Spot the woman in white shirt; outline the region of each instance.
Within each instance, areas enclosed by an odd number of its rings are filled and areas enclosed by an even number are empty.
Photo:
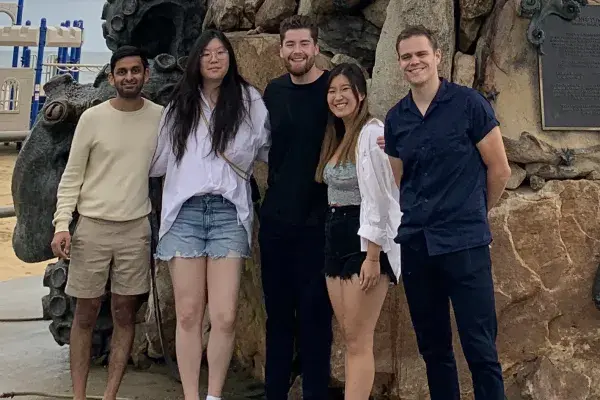
[[[346,345],[345,384],[345,399],[365,400],[369,398],[374,378],[373,335],[390,284],[397,284],[400,274],[400,246],[393,241],[401,218],[398,191],[388,159],[377,143],[377,138],[383,135],[384,127],[381,121],[370,116],[368,109],[366,81],[360,67],[355,64],[346,63],[337,66],[330,73],[327,100],[330,111],[330,119],[325,136],[315,180],[327,183],[329,207],[326,222],[326,263],[324,271],[326,276],[329,296]]]
[[[168,262],[173,284],[176,312],[176,352],[185,400],[198,400],[198,385],[202,351],[202,324],[207,300],[211,326],[207,352],[209,371],[208,400],[220,399],[233,350],[237,304],[241,270],[245,259],[251,255],[253,211],[249,181],[255,159],[266,160],[269,144],[269,132],[264,128],[267,117],[267,111],[260,94],[240,76],[232,46],[226,36],[215,30],[205,30],[198,39],[191,50],[183,77],[176,86],[162,118],[157,149],[151,169],[151,176],[165,176],[162,198],[161,222],[156,257]]]

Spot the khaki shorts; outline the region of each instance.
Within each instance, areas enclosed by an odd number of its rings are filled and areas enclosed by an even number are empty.
[[[120,295],[139,295],[149,292],[150,282],[150,245],[151,229],[149,219],[145,217],[130,221],[118,222],[96,219],[80,216],[72,239],[68,277],[65,293],[70,296],[77,298],[97,298],[102,296],[105,292],[109,276],[111,292]]]

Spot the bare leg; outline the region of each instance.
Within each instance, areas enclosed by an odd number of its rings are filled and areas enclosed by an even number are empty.
[[[184,396],[184,400],[199,400],[199,380],[202,352],[202,324],[206,303],[206,258],[197,258],[193,259],[176,257],[169,262],[170,270],[173,284],[177,323],[176,328],[176,350],[178,366],[181,378]]]
[[[340,278],[326,277],[326,283],[329,296],[332,306],[334,314],[343,338],[345,337],[344,328],[344,308],[342,284],[342,280]],[[347,358],[345,353],[345,376],[348,373],[347,368]]]
[[[235,334],[235,324],[237,309],[241,270],[244,260],[236,257],[232,258],[209,259],[207,273],[208,305],[211,324],[211,328],[207,351],[207,356],[209,367],[208,394],[217,397],[221,397],[233,350]]]
[[[93,331],[101,304],[101,298],[93,299],[77,299],[75,314],[70,334],[70,361],[71,373],[74,396],[74,400],[86,400],[86,390],[90,364],[91,352],[91,343]]]
[[[358,277],[354,276],[351,280],[342,281],[342,287],[344,307],[344,325],[346,353],[345,400],[367,400],[371,394],[375,371],[373,349],[373,342],[374,332],[389,285],[389,279],[386,275],[382,275],[378,285],[365,292],[360,287]]]
[[[123,296],[113,293],[111,300],[113,323],[113,331],[111,343],[111,349],[108,373],[108,380],[107,387],[104,394],[104,400],[115,400],[130,356],[135,333],[135,319],[136,305],[138,300],[137,296]]]
[[[329,296],[334,312],[337,321],[343,333],[344,309],[343,297],[342,284],[342,280],[339,278],[326,277],[326,283]]]

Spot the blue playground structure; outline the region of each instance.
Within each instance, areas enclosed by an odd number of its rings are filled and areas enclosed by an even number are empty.
[[[104,65],[85,65],[80,63],[83,40],[83,20],[76,20],[63,22],[58,26],[49,26],[45,17],[41,19],[39,26],[32,26],[30,19],[22,25],[24,4],[24,0],[18,0],[18,3],[5,3],[0,1],[0,12],[8,15],[13,22],[12,26],[0,26],[0,46],[13,46],[12,68],[0,68],[0,142],[21,142],[26,139],[45,101],[42,80],[45,74],[46,81],[55,76],[69,73],[78,82],[81,68],[100,70]],[[57,55],[44,63],[45,50],[49,47],[58,48]],[[37,47],[37,54],[32,56],[30,47]],[[23,54],[19,58],[21,47]]]

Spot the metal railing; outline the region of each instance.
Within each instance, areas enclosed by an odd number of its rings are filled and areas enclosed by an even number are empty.
[[[47,56],[42,64],[42,78],[40,84],[42,86],[57,75],[68,73],[73,76],[79,72],[100,72],[105,66],[105,64],[58,63],[58,57],[55,53]],[[33,66],[37,65],[37,54],[29,54],[29,60],[22,60],[22,66]]]
[[[42,85],[57,75],[68,73],[73,76],[75,73],[83,71],[88,72],[100,72],[105,66],[105,64],[85,64],[59,63],[57,54],[48,56],[43,64],[43,76]]]
[[[13,142],[21,142],[25,140],[28,136],[30,133],[30,131],[0,131],[0,143]]]
[[[14,206],[6,206],[4,207],[0,207],[0,218],[9,218],[14,217],[16,216],[14,208]]]

